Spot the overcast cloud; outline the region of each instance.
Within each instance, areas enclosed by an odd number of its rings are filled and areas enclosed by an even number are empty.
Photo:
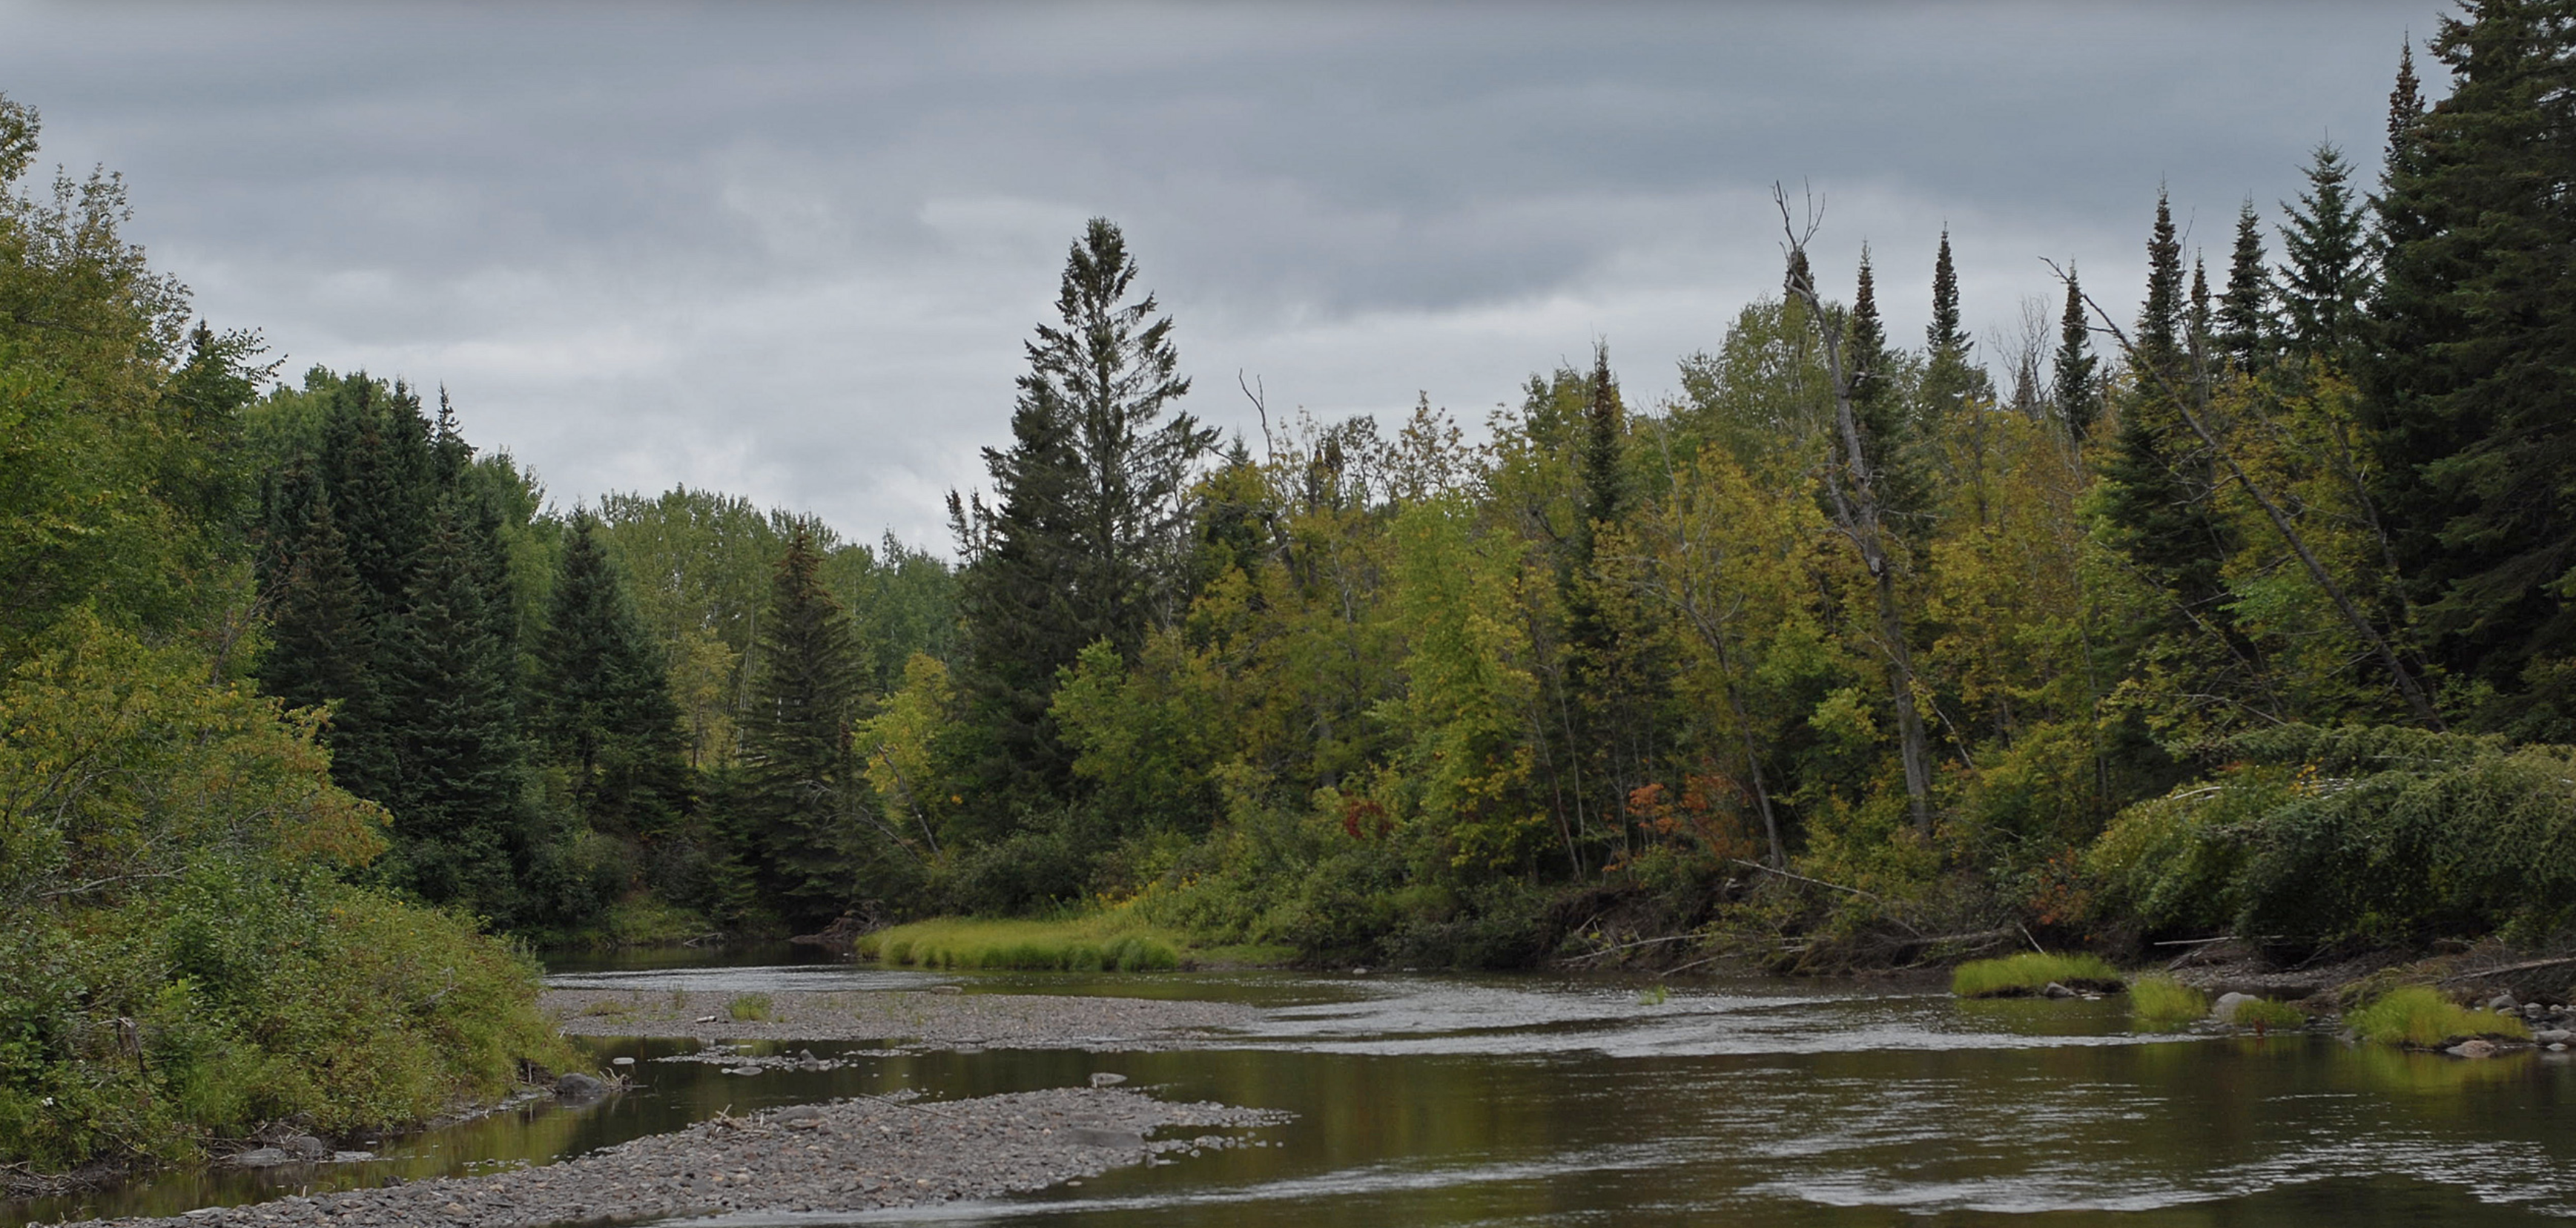
[[[1236,372],[1263,380],[1274,410],[1399,413],[1421,392],[1470,420],[1604,337],[1631,398],[1665,395],[1680,356],[1716,345],[1737,308],[1779,282],[1772,182],[1808,183],[1827,203],[1819,273],[1841,282],[1867,240],[1894,335],[1919,338],[1936,237],[1951,228],[1970,325],[1993,343],[2051,283],[2039,257],[2075,258],[2106,302],[2135,298],[2155,191],[2167,182],[2194,242],[2223,267],[2237,203],[2250,194],[2272,219],[2311,146],[2331,136],[2371,175],[2401,40],[2431,32],[2432,3],[1591,5],[61,5],[0,2],[0,91],[43,111],[46,160],[125,173],[137,214],[131,232],[219,326],[259,327],[286,358],[447,386],[474,441],[532,463],[561,502],[684,482],[814,511],[861,538],[883,529],[945,551],[941,494],[983,481],[978,447],[1003,442],[1022,341],[1051,305],[1066,246],[1086,216],[1117,220],[1176,327],[1196,414],[1251,431]]]

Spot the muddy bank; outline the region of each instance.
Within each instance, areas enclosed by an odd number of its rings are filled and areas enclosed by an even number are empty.
[[[728,1008],[740,995],[725,993],[553,988],[545,993],[539,1005],[559,1018],[566,1034],[711,1040],[878,1041],[942,1048],[1046,1048],[1103,1051],[1165,1048],[1204,1043],[1211,1034],[1247,1026],[1260,1014],[1254,1007],[1232,1003],[1103,997],[947,993],[924,991],[779,992],[768,994],[766,1019],[735,1019]]]
[[[1129,1091],[1084,1088],[1022,1093],[943,1103],[868,1097],[711,1120],[681,1131],[638,1139],[561,1163],[474,1178],[454,1178],[200,1211],[169,1218],[85,1221],[96,1228],[348,1224],[474,1228],[714,1215],[732,1212],[842,1212],[990,1197],[1052,1185],[1139,1163],[1162,1163],[1246,1140],[1207,1131],[1275,1124],[1286,1114],[1209,1103],[1174,1104]]]

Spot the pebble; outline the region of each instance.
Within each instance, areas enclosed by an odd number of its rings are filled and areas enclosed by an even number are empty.
[[[641,1138],[552,1165],[229,1207],[200,1208],[172,1218],[88,1221],[78,1228],[155,1228],[349,1224],[406,1228],[471,1228],[758,1214],[833,1214],[991,1197],[1071,1182],[1127,1165],[1174,1162],[1157,1157],[1239,1145],[1241,1139],[1215,1134],[1147,1141],[1158,1130],[1240,1129],[1284,1122],[1288,1114],[1208,1103],[1171,1103],[1121,1089],[1065,1088],[942,1103],[865,1097],[706,1121],[678,1132]]]

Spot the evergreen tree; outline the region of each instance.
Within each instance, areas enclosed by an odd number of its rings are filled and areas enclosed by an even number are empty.
[[[799,525],[777,565],[762,622],[752,693],[741,724],[741,776],[729,805],[736,854],[749,869],[760,907],[799,927],[828,923],[859,900],[865,766],[851,738],[861,707],[865,660],[849,616],[820,580],[822,558],[809,531]]]
[[[1188,391],[1165,319],[1151,294],[1131,298],[1137,268],[1117,227],[1096,217],[1072,247],[1062,279],[1056,325],[1042,325],[1026,348],[1030,370],[1019,378],[1011,448],[984,452],[997,503],[949,501],[966,564],[959,592],[965,627],[961,681],[971,707],[973,773],[987,806],[1030,797],[1063,796],[1071,787],[1070,761],[1047,716],[1058,671],[1074,665],[1085,646],[1103,640],[1131,660],[1150,627],[1170,621],[1184,603],[1193,550],[1187,494],[1195,464],[1214,444],[1216,432],[1169,406]]]
[[[332,519],[329,501],[310,489],[303,500],[306,522],[283,550],[276,579],[267,586],[272,605],[270,650],[261,658],[260,689],[294,707],[336,705],[324,741],[333,751],[332,775],[344,788],[384,790],[390,779],[390,764],[383,760],[374,671],[376,630],[367,618],[368,596],[349,562],[345,541]]]
[[[533,725],[550,759],[570,776],[576,806],[593,829],[631,837],[656,835],[666,830],[685,807],[686,781],[680,711],[671,697],[664,655],[645,630],[599,538],[597,520],[586,511],[576,511],[558,565],[544,637],[538,647]]]
[[[1921,455],[1922,442],[1899,383],[1901,359],[1888,345],[1883,321],[1875,302],[1874,277],[1869,254],[1865,245],[1858,267],[1855,296],[1846,318],[1844,351],[1849,365],[1852,405],[1862,433],[1863,457],[1871,469],[1870,479],[1889,529],[1913,551],[1927,544],[1932,495]]]
[[[386,801],[394,816],[397,873],[401,883],[431,902],[460,902],[506,921],[523,907],[517,883],[528,819],[516,689],[517,664],[492,634],[469,510],[451,498],[438,504],[407,589],[405,609],[385,637],[378,672],[384,692],[385,725],[398,776]]]
[[[2092,352],[2086,309],[2075,266],[2071,260],[2066,268],[2066,293],[2060,321],[2060,340],[2052,362],[2053,405],[2073,437],[2080,442],[2087,436],[2103,402],[2096,370],[2099,360]]]
[[[2363,205],[2347,186],[2351,169],[2332,144],[2319,144],[2304,171],[2309,186],[2295,205],[2284,205],[2288,219],[2281,232],[2287,263],[2281,267],[2281,296],[2285,319],[2285,348],[2292,354],[2340,363],[2346,346],[2354,340],[2368,281]]]
[[[1949,236],[1945,226],[1940,236],[1934,273],[1932,311],[1926,332],[1928,349],[1932,354],[1953,353],[1964,355],[1970,344],[1962,330],[1957,278]]]
[[[2149,281],[2136,328],[2137,362],[2147,369],[2139,373],[2141,387],[2151,385],[2157,377],[2179,384],[2185,373],[2183,368],[2184,286],[2182,280],[2179,244],[2167,193],[2160,188],[2153,228],[2148,246]]]
[[[2566,207],[2576,171],[2576,29],[2561,5],[2519,0],[2471,0],[2462,19],[2446,19],[2430,47],[2449,67],[2454,92],[2408,126],[2405,80],[2391,103],[2396,149],[2380,209],[2386,249],[2363,372],[2370,419],[2381,449],[2382,506],[2397,526],[2393,550],[2409,594],[2420,606],[2438,661],[2503,697],[2485,718],[2529,736],[2564,737],[2576,723],[2561,684],[2545,681],[2576,639],[2567,606],[2568,578],[2576,564],[2576,498],[2564,476],[2576,470],[2576,402],[2564,374],[2576,366],[2576,218]]]
[[[2240,207],[2226,288],[2217,308],[2217,345],[2240,370],[2253,371],[2265,365],[2273,327],[2270,315],[2272,292],[2258,215],[2250,197]]]

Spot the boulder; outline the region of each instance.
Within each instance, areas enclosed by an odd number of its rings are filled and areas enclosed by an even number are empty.
[[[2049,982],[2041,992],[2041,996],[2052,999],[2062,999],[2073,998],[2079,996],[2076,991],[2058,982]]]
[[[2519,1013],[2520,1003],[2509,991],[2497,995],[2486,1004],[2487,1009],[2500,1013]]]
[[[277,1140],[274,1146],[297,1161],[312,1161],[330,1158],[335,1150],[319,1138],[305,1134],[292,1134]]]
[[[555,1095],[565,1099],[586,1099],[604,1095],[609,1089],[606,1083],[590,1075],[575,1072],[565,1074],[558,1078],[554,1085]]]
[[[2234,1024],[2239,1010],[2245,1005],[2261,1000],[2255,996],[2239,992],[2230,992],[2221,995],[2213,1004],[2209,1017],[2213,1021],[2224,1024]]]
[[[2447,1048],[2444,1052],[2456,1056],[2466,1058],[2484,1058],[2493,1056],[2497,1051],[2497,1046],[2491,1042],[2483,1039],[2470,1039],[2458,1045]]]

